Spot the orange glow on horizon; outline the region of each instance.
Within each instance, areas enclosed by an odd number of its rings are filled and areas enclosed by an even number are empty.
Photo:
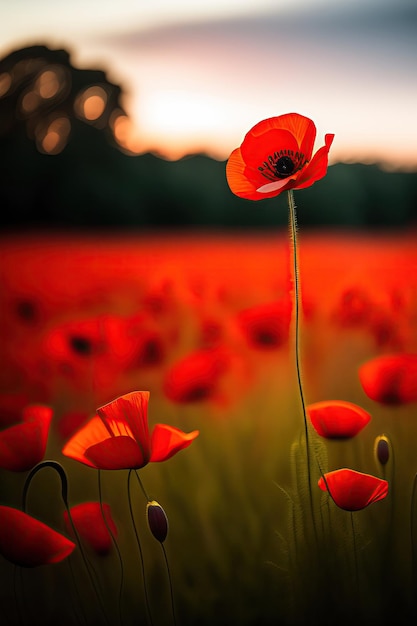
[[[227,160],[233,150],[240,144],[250,125],[242,123],[242,129],[237,133],[235,126],[230,126],[223,130],[223,125],[216,128],[214,123],[210,128],[210,123],[202,128],[198,128],[198,116],[190,120],[183,111],[178,118],[161,119],[163,107],[152,110],[148,118],[144,109],[132,117],[125,115],[117,119],[114,130],[115,137],[119,144],[134,154],[152,152],[170,160],[175,160],[191,154],[205,154],[217,160]],[[396,144],[390,144],[389,151],[383,137],[378,140],[364,139],[359,131],[357,137],[347,136],[336,132],[334,142],[329,153],[329,165],[340,162],[349,163],[379,164],[389,170],[417,171],[417,156],[414,146],[404,140]],[[316,148],[320,147],[324,134],[317,131]],[[333,131],[333,127],[329,123],[328,128]],[[262,120],[254,118],[253,123]],[[186,93],[181,97],[186,100]]]

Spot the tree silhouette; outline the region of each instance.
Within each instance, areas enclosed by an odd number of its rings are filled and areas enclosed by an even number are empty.
[[[233,195],[228,188],[225,176],[225,164],[201,154],[170,162],[151,154],[136,154],[129,150],[129,119],[121,104],[123,93],[121,87],[109,82],[104,71],[74,68],[68,52],[39,45],[13,51],[0,61],[0,223],[4,230],[47,228],[142,228],[162,229],[173,228],[258,229],[274,227],[286,228],[287,219],[285,198],[265,200],[254,205]],[[327,226],[372,227],[415,226],[417,222],[417,173],[386,173],[376,165],[337,164],[330,167],[326,178],[303,192],[298,222],[304,227]]]

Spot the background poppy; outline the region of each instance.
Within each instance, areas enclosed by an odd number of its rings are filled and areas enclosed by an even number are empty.
[[[20,472],[29,470],[42,460],[45,454],[49,429],[52,418],[53,412],[51,408],[47,406],[34,404],[24,407],[19,417],[16,416],[19,422],[12,425],[0,432],[0,467],[12,471]]]
[[[307,406],[307,413],[314,428],[319,435],[323,437],[332,439],[343,438],[349,438],[354,436],[367,425],[371,418],[370,414],[361,407],[353,403],[345,401],[322,401]]]
[[[77,531],[82,539],[99,555],[104,555],[108,553],[112,546],[112,539],[109,531],[109,527],[113,536],[117,537],[117,528],[111,514],[110,504],[103,503],[101,506],[100,502],[84,502],[70,508],[70,512],[72,520]],[[73,531],[69,516],[67,511],[64,511],[64,519],[68,533],[72,535]]]
[[[383,404],[393,405],[417,402],[417,354],[407,354],[402,354],[384,355],[375,358],[363,364],[359,369],[359,378],[363,388],[368,397]]]
[[[344,468],[329,472],[324,474],[318,481],[318,486],[324,491],[328,491],[337,506],[348,511],[355,511],[363,509],[372,503],[376,502],[386,497],[388,493],[388,482],[375,476],[349,469]]]

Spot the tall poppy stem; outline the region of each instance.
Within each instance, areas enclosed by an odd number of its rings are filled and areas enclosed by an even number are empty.
[[[302,410],[304,426],[308,480],[308,485],[312,515],[313,515],[313,502],[311,486],[311,474],[310,451],[309,431],[301,372],[300,357],[299,319],[300,299],[300,287],[298,257],[297,226],[296,211],[296,207],[292,190],[288,190],[289,222],[289,226],[292,249],[293,268],[292,266],[294,285],[294,305],[295,346],[295,357],[298,387]]]

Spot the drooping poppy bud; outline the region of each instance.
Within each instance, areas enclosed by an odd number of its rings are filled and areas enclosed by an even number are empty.
[[[150,530],[152,534],[159,542],[163,543],[166,538],[168,531],[168,519],[162,506],[157,502],[153,500],[147,503],[146,511],[148,524]]]
[[[368,424],[371,418],[370,414],[361,407],[353,403],[345,401],[323,401],[312,404],[307,407],[307,412],[314,428],[320,436],[331,439],[341,439],[353,437]]]
[[[375,440],[374,446],[374,450],[375,456],[378,462],[382,465],[386,465],[389,459],[390,455],[390,443],[388,437],[385,435],[379,435]]]

